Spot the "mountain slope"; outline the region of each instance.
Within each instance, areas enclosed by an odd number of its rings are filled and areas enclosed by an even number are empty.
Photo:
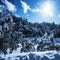
[[[13,16],[13,13],[10,12],[1,5],[0,4],[0,8],[2,8],[0,11],[0,16],[1,14],[0,19],[0,51],[4,52],[6,55],[7,51],[5,51],[9,48],[10,49],[10,53],[12,53],[12,51],[18,48],[19,47],[21,47],[17,44],[21,44],[22,46],[21,50],[19,51],[22,52],[28,52],[37,50],[38,51],[52,50],[56,49],[54,50],[60,50],[59,46],[60,48],[60,45],[55,42],[55,37],[60,37],[60,25],[53,23],[44,23],[46,22],[40,23],[34,23],[28,22],[28,20],[24,18],[18,17],[17,18],[14,14]],[[39,39],[38,41],[38,37],[42,37]],[[55,33],[52,32],[53,30],[54,32]],[[45,43],[46,40],[47,43]],[[46,33],[48,34],[45,34]]]

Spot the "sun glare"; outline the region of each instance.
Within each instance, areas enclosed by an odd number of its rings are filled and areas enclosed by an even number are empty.
[[[42,9],[42,14],[45,16],[53,16],[53,5],[48,1],[46,2],[44,2],[41,9]]]

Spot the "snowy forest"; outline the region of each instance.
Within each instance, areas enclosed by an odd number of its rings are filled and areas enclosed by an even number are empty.
[[[44,51],[42,52],[47,51],[53,50],[60,51],[60,43],[58,43],[60,39],[60,24],[55,24],[54,22],[52,23],[45,23],[47,22],[39,23],[35,23],[27,22],[29,21],[25,18],[15,16],[15,15],[6,9],[4,5],[0,5],[0,54],[5,54],[3,55],[10,54],[14,51],[19,50],[18,52],[21,53],[25,52],[23,53],[34,52],[39,52]],[[13,60],[12,58],[11,60]]]

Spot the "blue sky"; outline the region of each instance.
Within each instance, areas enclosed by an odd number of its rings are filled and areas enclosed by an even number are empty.
[[[25,18],[29,19],[27,20],[34,23],[35,22],[39,22],[39,23],[44,22],[48,22],[52,23],[50,22],[60,23],[60,0],[1,0],[0,3],[1,4],[5,4],[5,5],[8,9],[8,10],[12,12],[17,16],[19,17],[20,16],[24,18]]]

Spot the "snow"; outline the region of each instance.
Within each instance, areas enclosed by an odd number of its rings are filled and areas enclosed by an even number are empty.
[[[38,44],[33,47],[35,47],[35,51],[37,51],[37,48]]]
[[[58,55],[60,55],[60,51],[58,51]]]
[[[22,48],[22,45],[21,44],[17,44],[20,46],[15,50],[13,50],[13,52],[9,54],[10,51],[8,47],[7,52],[7,54],[5,56],[2,52],[0,55],[1,58],[0,59],[4,58],[6,60],[20,60],[20,57],[23,58],[21,60],[26,60],[27,57],[27,60],[30,60],[30,53],[32,55],[32,59],[34,56],[35,60],[36,60],[39,55],[40,58],[39,59],[43,60],[41,59],[45,57],[48,58],[50,60],[57,58],[55,56],[55,55],[59,55],[60,57],[60,51],[53,50],[49,51],[41,51],[37,52],[36,49],[35,52],[30,52],[24,53],[26,52],[20,53],[20,49]],[[35,49],[37,48],[37,45],[35,45]],[[21,48],[19,48],[19,47],[20,47]]]
[[[15,50],[14,49],[12,53],[9,53],[10,51],[9,47],[7,50],[7,54],[5,56],[2,52],[0,55],[1,58],[0,59],[3,59],[4,57],[5,60],[27,60],[25,59],[29,60],[32,58],[35,58],[33,60],[35,59],[36,60],[39,55],[40,59],[39,57],[40,60],[45,57],[51,60],[51,59],[55,59],[55,55],[59,55],[60,57],[60,51],[53,50],[49,51],[48,50],[46,51],[41,51],[37,52],[37,49],[36,51],[38,44],[36,44],[34,45],[35,49],[35,51],[34,52],[30,52],[24,53],[26,52],[21,53],[20,51],[22,47],[21,43],[18,44],[19,47]],[[29,40],[30,44],[32,39],[31,40],[27,38],[25,39]],[[49,46],[45,45],[44,48],[47,48]],[[46,42],[49,40],[47,39],[46,39],[43,41],[47,40]],[[60,40],[60,39],[57,38],[56,40]],[[42,38],[38,39],[41,40],[41,39]],[[58,45],[60,44],[58,43],[57,43]],[[31,58],[30,57],[31,54]],[[46,35],[45,34],[45,36],[46,36]],[[21,58],[22,58],[23,59],[21,59]]]
[[[4,6],[2,5],[0,5],[0,13],[4,12],[3,11]]]
[[[1,51],[0,53],[0,57],[3,58],[4,56],[4,55]]]
[[[8,47],[7,52],[8,55],[10,53],[10,49]]]
[[[31,55],[34,55],[32,57],[34,57],[36,60],[37,56],[40,56],[40,59],[45,57],[44,56],[47,57],[48,59],[54,59],[56,54],[60,55],[60,51],[52,50],[51,51],[42,51],[42,52],[40,51],[40,52],[16,53],[16,51],[11,53],[11,54],[6,54],[6,55],[0,54],[0,57],[4,58],[5,60],[9,60],[10,59],[10,60],[20,60],[20,58],[19,57],[22,57],[22,60],[25,60],[27,58],[28,60],[30,60],[30,56],[29,55],[31,54]],[[20,56],[18,57],[18,56]]]
[[[49,53],[51,54],[45,54],[46,57],[50,59],[54,59],[55,58],[53,54]]]
[[[4,27],[5,29],[9,30],[8,24],[6,23],[5,22]]]

